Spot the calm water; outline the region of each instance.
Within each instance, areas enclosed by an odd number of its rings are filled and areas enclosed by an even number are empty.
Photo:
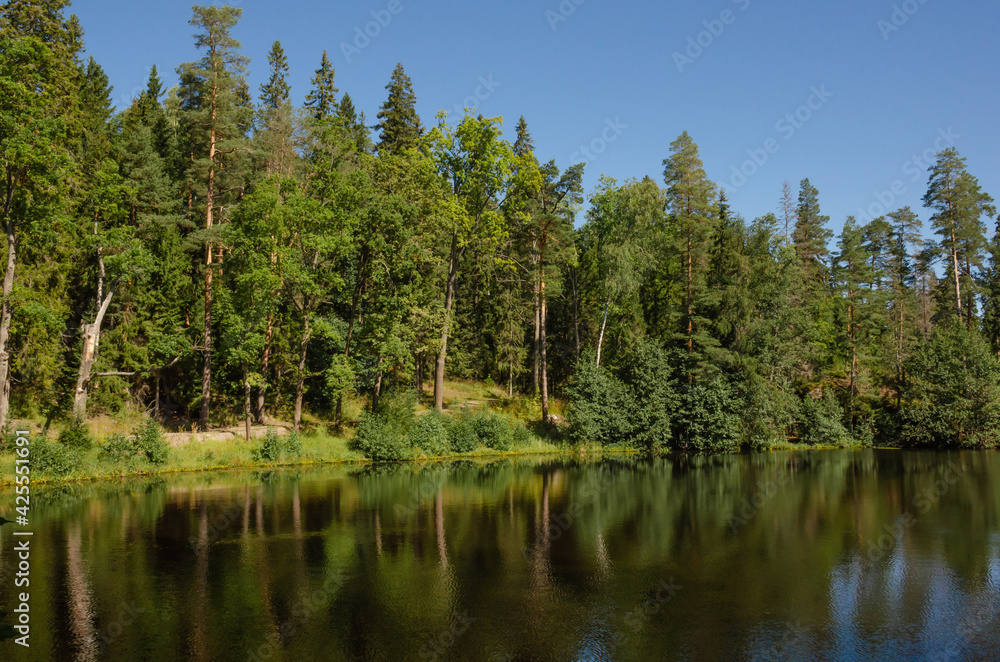
[[[1000,660],[1000,454],[974,452],[824,451],[743,456],[600,462],[554,460],[214,475],[38,492],[33,506],[31,651],[0,642],[0,659],[61,660],[587,660]],[[0,533],[0,609],[12,610],[13,532],[8,524]]]

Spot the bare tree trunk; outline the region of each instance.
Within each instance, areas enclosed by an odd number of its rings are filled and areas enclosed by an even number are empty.
[[[93,323],[83,325],[83,348],[76,386],[74,393],[73,416],[78,419],[83,419],[86,414],[87,402],[92,369],[96,360],[100,339],[101,326],[115,291],[111,289],[102,304]]]
[[[7,263],[2,290],[3,299],[0,311],[0,428],[8,422],[10,385],[10,354],[8,350],[9,335],[11,323],[11,293],[15,275],[17,240],[13,223],[9,217],[9,210],[13,190],[10,172],[8,168],[7,196],[5,202],[5,227],[7,235],[8,247]]]
[[[360,263],[358,275],[358,282],[354,292],[350,318],[348,324],[348,330],[345,341],[345,357],[350,358],[350,350],[357,314],[359,304],[364,285],[364,279],[363,273],[367,263],[367,256],[363,254]],[[337,398],[334,420],[335,429],[340,430],[342,423],[342,413],[343,397],[342,395]]]
[[[539,280],[540,320],[540,347],[541,369],[541,395],[542,417],[543,424],[549,422],[549,411],[547,367],[546,332],[546,301],[544,267],[544,257],[545,243],[543,238],[541,253]]]
[[[532,351],[532,396],[538,395],[539,385],[539,378],[540,358],[539,354],[540,346],[540,306],[539,285],[537,280],[533,278],[532,286],[533,290],[534,322],[534,335]],[[537,271],[538,259],[538,255],[533,243],[532,252],[533,272]]]
[[[581,345],[579,325],[579,305],[578,286],[576,270],[574,267],[571,274],[571,283],[573,298],[574,343],[574,354],[576,361],[579,361],[581,350]]]
[[[952,221],[951,230],[952,257],[955,285],[957,309],[958,316],[960,321],[962,317],[962,305],[960,281],[960,275],[958,258],[957,245],[955,236],[954,221]]]
[[[252,414],[251,405],[251,385],[249,380],[248,369],[244,367],[244,400],[245,422],[245,436],[247,441],[251,441]]]
[[[857,364],[857,342],[856,337],[855,306],[853,300],[853,290],[849,290],[849,296],[851,301],[850,308],[850,332],[852,347],[852,359],[850,379],[849,405],[850,425],[852,435],[854,431],[855,416],[854,413],[855,388],[855,383]]]
[[[600,328],[597,346],[596,366],[600,366],[602,347],[609,311],[609,307],[611,299],[610,293],[606,299],[602,321]]]
[[[267,384],[267,374],[272,345],[274,322],[274,314],[272,311],[268,316],[266,332],[265,333],[265,343],[261,367],[261,382],[258,389],[255,417],[258,424],[264,424],[265,395]]]
[[[212,244],[210,238],[206,244],[205,297],[204,342],[204,359],[202,381],[201,406],[199,420],[199,426],[203,429],[207,429],[209,422],[211,392],[212,344]],[[211,120],[210,139],[208,159],[209,163],[208,182],[206,196],[206,230],[210,231],[213,225],[214,186],[215,170],[217,105],[218,86],[213,84],[211,95]]]
[[[302,408],[304,393],[304,382],[306,367],[307,349],[311,334],[309,316],[307,313],[305,317],[303,333],[300,342],[300,351],[294,410],[293,427],[294,431],[300,431]]]
[[[447,354],[447,343],[449,331],[451,311],[454,297],[454,290],[457,279],[458,264],[461,257],[461,253],[458,244],[458,233],[453,233],[452,242],[450,253],[448,278],[446,283],[445,304],[445,318],[441,338],[441,346],[435,368],[435,383],[434,387],[435,407],[438,411],[443,411],[443,394],[446,358]]]

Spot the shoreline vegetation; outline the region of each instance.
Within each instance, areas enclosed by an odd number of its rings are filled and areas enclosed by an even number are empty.
[[[53,477],[160,470],[164,467],[278,462],[284,458],[405,460],[417,450],[428,456],[528,448],[619,447],[648,452],[715,453],[762,450],[794,442],[814,447],[876,446],[982,448],[1000,445],[1000,242],[996,206],[951,140],[928,163],[923,217],[910,207],[835,220],[822,213],[819,188],[806,176],[775,191],[775,212],[745,219],[709,175],[696,142],[685,130],[663,149],[662,172],[620,180],[605,175],[585,192],[586,162],[560,164],[537,152],[527,119],[438,113],[433,124],[420,119],[414,82],[399,62],[388,76],[383,104],[366,112],[336,86],[334,62],[318,51],[308,90],[292,90],[289,58],[276,40],[266,55],[266,82],[251,90],[243,45],[234,37],[244,10],[227,5],[192,7],[196,61],[179,63],[166,83],[153,65],[145,89],[117,109],[108,75],[85,51],[82,28],[65,0],[0,4],[0,207],[7,259],[0,311],[0,426],[7,449],[15,420],[54,432],[34,445],[33,468]],[[246,442],[172,449],[166,431],[214,431],[241,426]],[[267,421],[281,421],[294,432],[251,437]]]
[[[453,401],[437,427],[433,422],[439,417],[434,409],[405,396],[383,404],[375,428],[384,446],[360,448],[357,433],[363,432],[364,415],[337,435],[319,424],[300,434],[280,422],[255,427],[250,442],[239,435],[239,428],[209,431],[166,432],[160,425],[139,413],[117,423],[102,418],[53,430],[31,433],[33,485],[50,486],[83,483],[114,483],[129,479],[152,479],[187,474],[286,469],[328,466],[418,465],[540,457],[586,458],[594,460],[606,457],[668,455],[679,451],[663,446],[652,450],[632,444],[602,444],[575,439],[567,423],[528,427],[529,421],[510,413],[512,409],[524,415],[531,413],[531,403],[507,401],[507,408],[494,409],[476,400]],[[804,451],[851,448],[872,448],[861,444],[807,444],[788,441],[772,444],[766,451]],[[480,397],[487,401],[498,394],[489,385],[448,384],[453,392]],[[0,463],[14,464],[15,456],[7,434],[0,443]],[[14,487],[14,475],[0,474],[0,490]],[[37,423],[17,421],[28,428],[37,428]],[[554,410],[562,411],[562,402],[554,401]],[[394,425],[399,436],[392,438]],[[435,428],[444,434],[434,437]]]

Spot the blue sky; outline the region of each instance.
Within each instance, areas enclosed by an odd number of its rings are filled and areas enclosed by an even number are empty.
[[[274,40],[281,40],[288,56],[295,101],[300,102],[325,48],[336,68],[336,83],[373,122],[394,64],[402,62],[413,81],[422,120],[430,126],[437,111],[475,103],[482,114],[504,117],[506,134],[511,141],[518,116],[526,116],[541,160],[555,158],[561,167],[586,159],[588,195],[602,173],[621,179],[649,175],[662,184],[662,163],[673,140],[686,129],[698,144],[709,176],[727,190],[734,208],[749,219],[777,209],[782,183],[808,177],[819,190],[822,209],[837,231],[845,218],[911,205],[926,221],[921,199],[927,184],[925,156],[953,143],[988,193],[1000,198],[999,41],[1000,3],[977,0],[843,0],[836,2],[717,0],[702,2],[615,3],[604,0],[473,2],[413,0],[291,1],[233,0],[244,12],[235,34],[252,60],[250,82],[255,93],[267,72],[266,54]],[[87,51],[108,71],[119,109],[143,87],[154,62],[169,86],[175,83],[178,63],[196,59],[188,3],[124,0],[80,0],[71,6],[84,26]]]

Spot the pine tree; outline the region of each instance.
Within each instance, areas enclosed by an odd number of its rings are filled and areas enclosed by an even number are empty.
[[[409,76],[405,73],[402,64],[397,64],[392,74],[390,82],[386,87],[389,92],[388,98],[383,104],[377,116],[378,122],[376,128],[379,132],[380,141],[377,147],[380,153],[395,154],[417,146],[419,138],[423,135],[423,128],[415,107],[416,99]]]
[[[205,183],[204,196],[204,305],[203,364],[199,423],[202,428],[208,427],[210,413],[213,342],[212,295],[214,274],[221,262],[221,249],[217,255],[214,227],[222,201],[221,190],[236,190],[236,185],[220,187],[217,177],[224,172],[225,164],[221,159],[222,153],[231,153],[238,148],[234,143],[244,137],[247,126],[246,114],[247,104],[244,74],[248,59],[239,53],[240,43],[230,35],[242,13],[241,9],[225,6],[195,6],[191,24],[202,31],[196,35],[196,46],[204,51],[203,59],[178,67],[183,89],[183,103],[189,125],[189,136],[192,161],[190,174],[189,206],[193,206],[195,181],[199,179]],[[202,157],[196,160],[194,156],[196,150]]]
[[[666,207],[677,238],[676,252],[681,256],[685,291],[681,334],[690,359],[697,363],[696,346],[699,352],[712,344],[707,333],[707,319],[702,316],[702,309],[711,295],[706,289],[706,276],[710,249],[717,224],[716,187],[707,177],[696,145],[685,131],[671,146],[672,155],[663,161],[666,187]],[[693,381],[693,373],[689,372],[689,381]]]
[[[825,275],[829,253],[826,242],[834,235],[826,226],[830,217],[821,215],[817,189],[806,179],[801,180],[795,227],[792,237],[795,249],[806,271],[814,280],[822,281]]]
[[[931,224],[936,233],[941,236],[941,252],[948,257],[948,274],[954,285],[956,314],[961,319],[964,314],[970,330],[974,316],[974,281],[977,271],[981,268],[986,245],[985,226],[981,219],[985,215],[994,216],[996,212],[992,198],[981,190],[977,179],[969,174],[965,168],[966,160],[953,148],[948,148],[938,154],[935,164],[929,168],[930,178],[927,191],[923,199],[925,207],[932,210]]]

